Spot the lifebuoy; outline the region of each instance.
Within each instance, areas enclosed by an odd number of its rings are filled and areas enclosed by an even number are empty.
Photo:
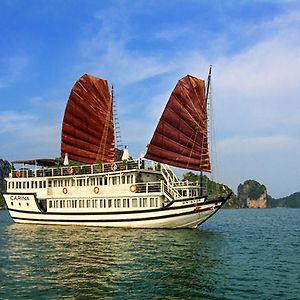
[[[19,170],[16,171],[16,176],[17,178],[21,177],[21,171]]]
[[[116,171],[117,169],[117,164],[116,163],[112,163],[111,165],[111,169],[112,171]]]
[[[197,204],[196,205],[194,209],[195,214],[196,213],[200,212],[201,207]]]
[[[136,191],[137,193],[137,186],[135,185],[131,185],[130,187],[130,191],[135,193]]]
[[[97,187],[94,187],[94,193],[97,194],[98,194],[100,190],[99,187],[95,186]]]
[[[69,167],[67,171],[68,171],[68,174],[72,175],[73,173],[74,175],[75,171],[72,167]]]
[[[69,193],[68,192],[67,188],[63,188],[62,192],[65,194]]]

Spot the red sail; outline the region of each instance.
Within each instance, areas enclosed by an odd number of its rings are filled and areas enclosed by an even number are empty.
[[[87,74],[85,74],[76,82],[71,91],[65,111],[62,127],[61,150],[62,158],[67,152],[69,159],[85,163],[106,162],[110,162],[114,161],[115,153],[113,116],[112,109],[112,102],[108,87],[107,81]]]
[[[182,168],[194,170],[210,171],[210,166],[207,131],[207,115],[205,91],[205,85],[204,81],[193,76],[187,75],[178,82],[170,97],[149,145],[145,157],[152,160],[163,163]]]

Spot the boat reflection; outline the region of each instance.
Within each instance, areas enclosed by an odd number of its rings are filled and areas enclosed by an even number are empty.
[[[7,227],[5,233],[8,237],[7,265],[12,266],[6,269],[6,276],[15,278],[14,280],[28,281],[27,287],[31,286],[30,290],[18,290],[19,295],[23,297],[34,297],[41,296],[47,289],[47,299],[52,297],[97,298],[102,297],[140,299],[143,294],[146,298],[165,297],[204,297],[217,287],[215,272],[223,263],[220,253],[224,243],[221,234],[203,230],[156,230],[116,229],[85,227],[45,226],[36,226],[20,224],[14,224]]]

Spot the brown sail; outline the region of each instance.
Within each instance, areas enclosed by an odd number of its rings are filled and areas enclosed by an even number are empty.
[[[113,116],[112,109],[112,102],[108,87],[107,81],[87,74],[85,74],[76,82],[71,91],[65,111],[62,127],[61,148],[61,154],[63,158],[67,152],[69,159],[85,163],[106,162],[110,162],[114,161],[115,153]]]
[[[179,80],[170,97],[158,124],[147,150],[145,157],[152,160],[163,163],[182,168],[194,170],[199,170],[209,172],[210,166],[207,131],[207,115],[205,91],[205,85],[204,80],[199,79],[190,75],[188,75]]]

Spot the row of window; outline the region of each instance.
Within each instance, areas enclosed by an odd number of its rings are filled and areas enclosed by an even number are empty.
[[[134,176],[132,175],[125,175],[121,176],[116,176],[106,177],[108,176],[100,177],[85,178],[75,179],[71,179],[49,180],[48,185],[48,187],[58,187],[79,186],[92,186],[107,185],[128,184],[133,184],[134,182]]]
[[[141,207],[139,208],[152,207],[159,207],[158,198],[136,198],[114,199],[95,199],[63,200],[48,200],[48,208],[136,208]]]
[[[11,181],[13,182],[8,182],[8,188],[11,189],[29,189],[46,188],[46,181],[44,180],[42,181],[27,181],[23,182],[15,181],[17,182]]]
[[[124,176],[102,177],[85,178],[77,179],[70,179],[48,180],[48,187],[59,187],[80,186],[91,186],[106,185],[129,184],[134,184],[134,175],[122,175]],[[8,189],[29,189],[46,188],[46,181],[44,180],[42,181],[25,181],[23,182],[19,181],[13,182],[8,182]]]

